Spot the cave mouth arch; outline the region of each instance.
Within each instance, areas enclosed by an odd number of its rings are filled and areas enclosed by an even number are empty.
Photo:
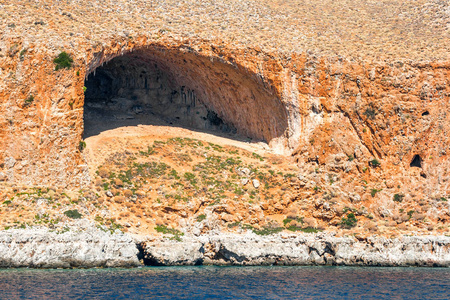
[[[138,125],[172,125],[202,131],[210,131],[235,134],[242,138],[268,142],[275,138],[284,137],[287,126],[287,111],[275,90],[262,82],[257,75],[240,66],[190,52],[158,47],[149,47],[132,51],[119,56],[103,60],[102,65],[92,69],[85,80],[84,121],[84,138],[98,134],[103,131],[123,126]]]

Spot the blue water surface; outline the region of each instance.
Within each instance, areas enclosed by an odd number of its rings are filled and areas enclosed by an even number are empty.
[[[450,269],[440,268],[385,268],[363,267],[218,267],[201,266],[203,267],[146,267],[135,269],[101,269],[49,270],[23,269],[0,269],[0,299],[183,299],[450,299]]]

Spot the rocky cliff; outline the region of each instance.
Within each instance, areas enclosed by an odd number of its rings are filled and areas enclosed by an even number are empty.
[[[138,250],[132,238],[126,235],[120,234],[113,234],[96,229],[92,229],[81,232],[70,231],[64,232],[56,232],[42,229],[26,230],[18,229],[0,232],[0,267],[4,268],[17,267],[48,268],[66,268],[81,267],[85,268],[102,267],[131,267],[140,265],[138,258]]]
[[[192,224],[210,203],[222,225],[238,222],[265,227],[268,217],[281,221],[287,217],[310,218],[310,226],[324,229],[341,224],[350,212],[366,224],[360,230],[390,227],[390,231],[419,229],[424,232],[444,233],[449,230],[449,122],[450,69],[449,56],[449,7],[447,1],[380,1],[375,3],[363,1],[230,1],[217,4],[201,1],[64,1],[0,1],[0,179],[4,188],[0,192],[5,207],[1,212],[3,225],[10,227],[5,212],[17,212],[17,223],[26,219],[18,208],[33,201],[42,204],[42,211],[28,211],[30,219],[54,213],[59,218],[65,218],[55,198],[86,212],[84,216],[110,218],[147,206],[158,213],[145,220],[152,228],[156,223]],[[284,157],[280,160],[295,167],[295,176],[286,176],[286,167],[276,171],[277,158],[260,180],[259,173],[226,175],[234,179],[265,181],[263,187],[277,190],[272,199],[235,186],[226,194],[227,204],[216,202],[202,194],[217,183],[206,182],[197,190],[194,181],[188,180],[179,201],[187,194],[194,204],[160,204],[175,194],[164,190],[162,181],[147,183],[143,179],[122,183],[114,178],[125,160],[132,167],[131,158],[154,144],[140,144],[132,150],[124,139],[114,145],[119,153],[99,160],[101,146],[89,144],[88,136],[123,126],[152,125],[155,120],[169,126],[186,126],[195,130],[233,133],[236,140],[267,143],[267,153]],[[230,202],[245,199],[238,210]],[[257,211],[260,217],[252,221],[252,211]],[[99,170],[100,165],[111,166],[111,170]],[[179,172],[197,174],[183,167]],[[189,210],[186,206],[202,208]]]
[[[450,267],[450,238],[442,236],[402,237],[392,239],[373,236],[366,238],[340,237],[324,234],[311,235],[279,234],[271,236],[258,236],[252,233],[234,234],[210,234],[198,236],[188,236],[178,240],[166,237],[145,239],[141,242],[135,240],[126,234],[113,234],[94,229],[87,232],[70,231],[61,233],[40,229],[27,230],[17,229],[0,232],[0,267],[64,268],[83,267],[133,267],[145,265],[167,266],[186,265],[346,265],[369,266],[433,266]]]
[[[96,3],[87,1],[51,2],[39,5],[30,0],[2,3],[1,65],[2,69],[0,161],[4,180],[34,184],[44,183],[64,185],[73,184],[84,185],[90,180],[82,173],[86,169],[78,148],[83,131],[84,79],[97,68],[117,56],[125,56],[143,66],[147,63],[156,64],[173,77],[173,84],[195,90],[197,97],[240,132],[255,139],[265,140],[286,154],[293,153],[302,161],[317,160],[321,166],[338,154],[351,155],[365,163],[372,158],[382,159],[382,171],[406,174],[415,155],[420,155],[427,188],[446,192],[447,148],[449,144],[445,133],[448,122],[449,64],[446,60],[448,44],[448,8],[442,0],[416,4],[384,3],[376,7],[360,3],[359,10],[373,13],[371,23],[353,10],[355,4],[345,3],[347,18],[361,25],[384,22],[388,25],[398,25],[389,32],[391,43],[399,41],[396,46],[386,47],[382,28],[373,33],[372,47],[390,54],[391,58],[373,57],[366,47],[361,47],[361,59],[355,60],[352,50],[360,44],[330,46],[317,37],[306,43],[310,51],[301,51],[305,45],[290,36],[307,32],[318,12],[312,7],[309,14],[302,15],[304,7],[293,12],[289,1],[284,5],[229,1],[221,7],[209,7],[212,11],[203,22],[198,20],[180,32],[174,30],[187,24],[208,6],[194,2],[188,5],[170,1],[156,5],[124,1]],[[73,56],[73,67],[55,71],[54,58],[63,50]],[[254,24],[246,24],[238,36],[234,37],[234,30],[247,19],[258,18],[260,23],[271,25],[257,36],[260,29]],[[339,50],[338,55],[315,55],[313,49],[322,54],[319,47]],[[331,25],[349,33],[360,32],[354,28],[338,22]],[[409,13],[409,17],[425,26],[420,29],[402,16]],[[234,25],[233,9],[242,14],[242,20]],[[277,13],[283,12],[294,14],[284,22]],[[413,29],[416,36],[405,35],[401,30]],[[296,17],[305,17],[305,24],[295,24]],[[230,28],[217,30],[216,20]],[[203,23],[205,32],[200,34],[195,27]],[[327,11],[327,0],[316,5]],[[403,12],[401,16],[392,17],[392,11]],[[279,51],[273,51],[274,37]],[[291,20],[292,32],[285,27]],[[246,38],[258,37],[250,44]],[[181,15],[181,8],[191,13]],[[390,11],[389,15],[382,17],[380,13]],[[323,23],[334,19],[328,15]],[[204,39],[210,32],[213,39]],[[368,37],[361,35],[361,39],[368,41]],[[438,35],[442,41],[434,43]],[[252,29],[245,35],[247,27]]]
[[[148,264],[155,265],[196,265],[203,264],[226,265],[332,265],[365,266],[439,266],[446,267],[450,266],[450,239],[446,237],[425,236],[421,237],[404,237],[393,239],[373,236],[366,239],[359,239],[352,237],[339,238],[328,235],[277,235],[269,237],[262,237],[251,234],[245,234],[237,235],[230,234],[226,235],[210,235],[186,238],[182,241],[157,240],[142,243],[144,261]]]

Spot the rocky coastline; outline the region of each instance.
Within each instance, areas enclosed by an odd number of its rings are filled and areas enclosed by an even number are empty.
[[[404,236],[394,239],[373,236],[368,238],[338,237],[328,234],[309,234],[305,235],[287,234],[279,234],[268,236],[261,236],[248,233],[243,235],[233,234],[211,235],[185,238],[180,242],[169,240],[162,241],[158,240],[142,243],[144,260],[148,263],[154,265],[199,265],[203,264],[220,265],[324,265],[369,266],[427,266],[450,267],[450,237],[444,236]]]
[[[52,232],[47,229],[15,229],[0,232],[0,268],[28,267],[33,268],[82,268],[105,267],[136,267],[145,265],[162,266],[217,265],[326,265],[349,266],[403,266],[450,267],[450,236],[403,236],[395,238],[388,238],[379,236],[361,237],[337,237],[329,233],[307,234],[293,234],[281,233],[268,236],[260,236],[249,232],[241,234],[227,233],[183,236],[181,240],[167,236],[153,237],[137,237],[122,233],[117,231],[113,233],[100,230],[58,232]]]
[[[97,229],[82,231],[53,232],[45,228],[39,229],[11,229],[0,232],[0,268],[17,268],[21,267],[38,268],[83,268],[106,267],[136,267],[140,265],[138,258],[138,250],[134,241],[130,236],[118,232],[114,233],[107,232]]]

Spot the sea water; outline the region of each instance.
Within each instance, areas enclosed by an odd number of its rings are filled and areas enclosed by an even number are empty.
[[[134,269],[84,269],[62,270],[12,269],[0,269],[0,299],[155,299],[159,298],[172,299],[450,299],[450,268],[386,268],[364,267],[221,267],[198,266],[200,267],[145,267]]]

